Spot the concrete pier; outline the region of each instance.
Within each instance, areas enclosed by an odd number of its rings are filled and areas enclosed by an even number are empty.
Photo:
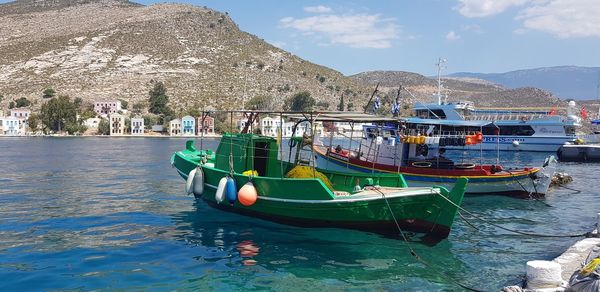
[[[596,248],[600,249],[600,237],[598,232],[600,228],[600,213],[598,213],[596,229],[592,233],[592,237],[583,239],[578,241],[570,247],[562,254],[553,260],[551,261],[559,264],[562,272],[562,279],[564,284],[553,288],[536,289],[532,289],[529,287],[511,286],[503,288],[502,291],[508,291],[512,292],[523,291],[536,291],[540,292],[559,291],[568,291],[568,282],[571,276],[574,272],[582,267],[582,264],[586,259],[592,250]]]

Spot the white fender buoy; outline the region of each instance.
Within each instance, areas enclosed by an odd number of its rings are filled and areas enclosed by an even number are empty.
[[[186,182],[185,190],[187,194],[191,194],[192,192],[193,182],[195,174],[196,174],[197,168],[193,168],[189,173]]]
[[[562,282],[561,272],[562,273],[560,264],[552,261],[535,260],[533,261],[528,261],[526,271],[527,269],[527,288],[530,289],[556,288],[561,286]]]
[[[515,147],[515,148],[519,146],[521,144],[517,141],[515,139],[512,143],[513,147]]]
[[[223,177],[219,182],[216,192],[215,196],[215,200],[219,203],[223,202],[225,199],[225,193],[227,181],[227,177]]]
[[[192,189],[191,189],[193,194],[197,197],[203,196],[202,195],[204,191],[204,178],[203,171],[201,167],[198,167],[193,177]]]

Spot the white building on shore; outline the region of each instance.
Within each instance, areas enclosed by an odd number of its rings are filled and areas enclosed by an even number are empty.
[[[117,100],[115,101],[107,101],[95,102],[94,105],[94,110],[97,114],[102,115],[110,115],[116,113],[117,113],[122,110],[121,103],[121,102]]]
[[[100,118],[88,118],[82,123],[88,128],[98,128],[98,126],[100,122],[102,119]]]
[[[181,120],[179,119],[174,119],[169,122],[169,135],[172,136],[181,136]]]
[[[142,118],[131,118],[131,135],[143,135],[145,131],[144,124],[144,119]]]
[[[124,116],[121,115],[117,113],[114,113],[109,116],[110,134],[112,136],[116,136],[123,135],[125,134],[124,127],[125,123],[124,119],[125,120]]]
[[[2,134],[6,136],[16,136],[23,135],[24,133],[24,123],[23,123],[18,119],[12,116],[8,117],[1,117],[0,120],[0,128],[2,128]]]
[[[273,137],[277,137],[280,130],[282,137],[302,136],[305,133],[311,131],[311,123],[305,122],[298,124],[294,133],[294,127],[297,123],[292,121],[287,122],[279,118],[264,117],[260,122],[260,126],[261,134],[267,136]],[[315,122],[315,127],[316,135],[320,137],[323,133],[323,126],[321,122]]]

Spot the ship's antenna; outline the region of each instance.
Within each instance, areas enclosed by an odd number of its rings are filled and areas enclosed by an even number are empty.
[[[596,87],[597,91],[597,101],[600,101],[600,72],[598,72],[598,76],[597,89]],[[599,104],[598,115],[599,120],[600,118],[600,106]]]
[[[441,105],[442,103],[441,99],[442,95],[442,90],[443,86],[441,80],[441,73],[443,69],[447,69],[445,65],[447,61],[446,59],[440,57],[438,60],[438,64],[437,62],[436,65],[438,69],[438,84],[437,101],[438,105]]]

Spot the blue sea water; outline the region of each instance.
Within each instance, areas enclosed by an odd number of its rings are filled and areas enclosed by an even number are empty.
[[[259,289],[295,291],[333,290],[454,291],[461,290],[450,278],[477,289],[494,290],[519,281],[525,273],[525,262],[534,259],[553,259],[578,238],[541,238],[518,235],[469,219],[477,230],[458,217],[448,239],[432,247],[415,242],[410,244],[431,267],[415,262],[403,241],[365,232],[337,229],[310,229],[287,226],[215,210],[185,194],[183,181],[169,163],[170,154],[184,148],[185,139],[119,138],[0,138],[0,291],[81,290],[194,290],[222,291]],[[558,170],[573,175],[574,181],[569,187],[579,189],[581,194],[562,188],[553,189],[544,201],[524,200],[495,196],[467,197],[464,203],[465,208],[505,227],[544,234],[570,234],[590,231],[600,210],[599,190],[595,181],[600,165],[567,163],[558,165]],[[502,153],[501,159],[511,165],[541,165],[545,153]],[[205,145],[215,147],[218,140],[206,140]],[[484,153],[485,159],[495,160],[494,153]]]

